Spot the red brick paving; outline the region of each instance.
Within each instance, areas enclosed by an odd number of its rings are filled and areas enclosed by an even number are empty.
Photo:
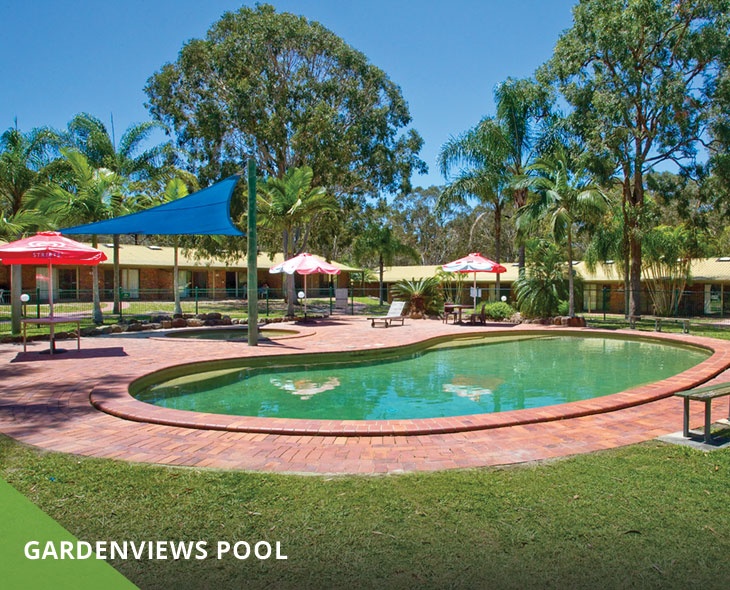
[[[445,325],[437,321],[411,320],[404,327],[372,328],[365,318],[337,317],[317,324],[297,327],[304,337],[254,347],[238,342],[121,337],[83,338],[81,352],[69,345],[67,352],[51,357],[40,353],[48,343],[31,343],[26,354],[19,345],[0,344],[0,375],[4,389],[0,395],[0,431],[17,440],[49,450],[130,461],[231,469],[318,473],[380,473],[476,467],[548,459],[632,444],[682,429],[682,400],[672,397],[671,392],[706,381],[730,381],[730,342],[690,336],[658,334],[660,338],[690,342],[715,350],[712,357],[678,377],[611,396],[546,408],[443,419],[384,421],[319,421],[251,418],[189,413],[159,408],[138,402],[126,394],[129,383],[154,370],[192,362],[269,355],[377,349],[399,346],[438,336],[491,331],[498,329]],[[717,417],[727,415],[727,401],[718,400]],[[693,425],[702,423],[699,404],[692,416]],[[519,326],[509,332],[537,329]],[[601,333],[637,335],[634,331]],[[567,333],[577,330],[542,328]]]

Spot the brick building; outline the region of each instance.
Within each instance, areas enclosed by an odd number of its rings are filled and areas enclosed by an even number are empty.
[[[125,298],[149,300],[173,298],[174,249],[170,247],[123,244],[119,248],[121,289]],[[181,248],[178,255],[179,283],[182,297],[193,297],[196,290],[201,297],[221,299],[245,297],[247,278],[247,260],[245,256],[232,260],[209,258],[197,258],[192,254],[185,254]],[[93,267],[60,265],[53,267],[54,301],[73,300],[90,300],[93,286]],[[22,270],[22,291],[43,301],[48,300],[48,267],[23,265]],[[275,254],[272,259],[268,254],[262,253],[257,256],[258,282],[259,286],[267,285],[275,293],[280,292],[282,285],[282,275],[269,274],[269,269],[284,260],[281,254]],[[106,253],[108,260],[98,266],[99,286],[103,300],[113,299],[113,244],[101,244],[97,247]],[[341,264],[333,263],[342,269],[342,273],[331,277],[326,275],[314,275],[308,278],[307,287],[314,290],[327,288],[332,280],[333,287],[349,285],[349,273],[356,270]],[[10,285],[10,267],[0,264],[0,288],[7,304]],[[296,276],[297,285],[301,285],[301,277]]]

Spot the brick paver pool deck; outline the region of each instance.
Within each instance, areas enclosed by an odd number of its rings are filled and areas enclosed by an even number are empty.
[[[20,345],[0,344],[0,432],[19,441],[48,450],[129,461],[216,468],[303,473],[387,473],[501,465],[561,457],[637,443],[682,429],[682,400],[672,396],[672,392],[708,382],[730,381],[730,341],[680,335],[643,333],[639,335],[687,342],[714,350],[714,354],[701,364],[671,379],[606,397],[554,407],[464,417],[406,421],[317,421],[251,418],[189,413],[155,407],[136,401],[127,394],[130,382],[158,369],[193,362],[268,355],[337,352],[397,347],[431,338],[458,334],[499,331],[505,328],[446,325],[434,320],[407,320],[405,327],[373,328],[365,318],[341,316],[296,328],[303,336],[253,347],[240,342],[172,339],[158,336],[84,338],[80,352],[70,345],[67,352],[52,356],[40,353],[48,348],[47,342],[33,342],[25,354]],[[637,336],[638,332],[585,330],[520,326],[507,329],[512,333],[538,329],[558,333],[590,332],[603,334]],[[718,400],[717,417],[727,417],[727,400]],[[700,406],[692,414],[692,424],[702,423]]]

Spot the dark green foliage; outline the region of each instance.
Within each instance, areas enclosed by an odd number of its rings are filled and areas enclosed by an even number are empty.
[[[309,165],[314,171],[314,185],[326,187],[332,194],[351,193],[363,195],[385,189],[407,188],[412,170],[425,170],[425,165],[417,156],[423,141],[415,131],[401,132],[412,120],[399,87],[365,57],[319,23],[288,13],[277,13],[272,5],[260,4],[253,8],[243,7],[234,12],[227,12],[210,28],[205,39],[194,39],[184,45],[176,62],[166,64],[148,80],[146,90],[152,115],[174,129],[180,146],[187,150],[204,183],[236,172],[247,158],[254,157],[261,174],[281,178],[288,169]]]

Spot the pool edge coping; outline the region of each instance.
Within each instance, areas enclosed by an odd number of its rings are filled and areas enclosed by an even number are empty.
[[[88,396],[93,407],[107,414],[130,421],[192,429],[281,435],[362,437],[435,435],[510,427],[577,418],[621,410],[670,397],[676,392],[698,386],[730,368],[730,342],[713,338],[661,333],[640,333],[628,330],[607,330],[588,328],[540,328],[530,326],[518,329],[494,330],[479,333],[486,336],[519,332],[543,334],[547,332],[576,335],[589,333],[606,337],[614,336],[631,339],[662,341],[704,348],[712,353],[707,359],[683,372],[663,380],[599,398],[531,409],[515,410],[497,413],[465,415],[452,417],[392,420],[320,420],[285,418],[268,418],[233,416],[162,408],[136,400],[128,391],[133,383],[145,378],[148,374],[128,382],[96,386]],[[416,341],[413,345],[424,345],[441,337],[432,337]],[[273,354],[258,357],[258,359],[275,358],[281,355]],[[233,357],[220,362],[240,360],[248,357]],[[174,370],[175,365],[154,371]],[[380,351],[387,351],[392,347],[383,347]],[[203,361],[208,364],[216,361]]]

